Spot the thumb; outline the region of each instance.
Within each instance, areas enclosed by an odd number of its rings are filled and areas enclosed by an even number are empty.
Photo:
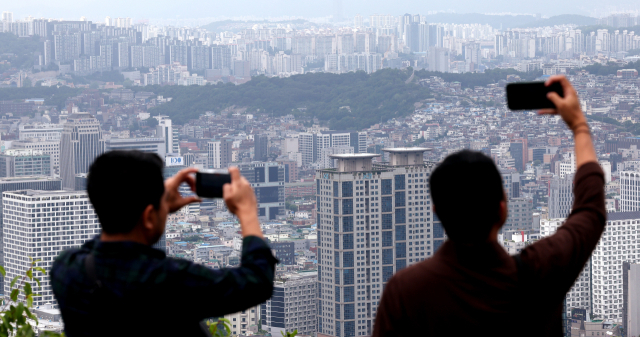
[[[550,92],[547,94],[547,98],[552,102],[553,102],[556,107],[558,109],[563,102],[563,99],[555,92]]]
[[[232,187],[230,183],[228,183],[223,185],[223,198],[226,199],[230,198],[232,194]]]

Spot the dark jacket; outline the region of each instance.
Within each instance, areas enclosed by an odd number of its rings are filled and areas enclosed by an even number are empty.
[[[585,265],[598,242],[604,229],[606,218],[604,199],[604,175],[598,163],[587,163],[580,167],[575,175],[574,190],[575,198],[571,214],[555,234],[526,247],[520,254],[520,267],[497,242],[466,245],[446,241],[432,258],[407,268],[394,275],[386,286],[377,314],[373,336],[443,336],[447,335],[536,336],[562,336],[561,310],[564,298]]]
[[[181,259],[169,258],[161,251],[135,242],[102,242],[97,238],[86,243],[81,248],[65,251],[58,256],[51,269],[51,281],[54,294],[60,308],[67,336],[190,336],[205,335],[201,321],[207,318],[222,316],[249,308],[265,301],[272,295],[275,264],[276,260],[264,240],[256,237],[245,237],[243,243],[241,267],[216,270]],[[96,275],[102,286],[98,288],[88,275],[84,263],[90,252],[94,253]]]

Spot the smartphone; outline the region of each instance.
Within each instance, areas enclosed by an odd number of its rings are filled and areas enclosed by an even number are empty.
[[[562,87],[560,83],[554,83],[549,86],[545,86],[545,82],[530,82],[526,83],[511,83],[507,85],[506,90],[508,106],[510,110],[533,110],[549,108],[555,108],[555,104],[547,98],[547,93],[552,92],[556,92],[562,97],[564,97]]]
[[[231,179],[228,170],[224,169],[214,169],[210,170],[203,170],[196,172],[196,194],[201,197],[208,198],[223,198],[223,186],[227,183],[231,183]]]

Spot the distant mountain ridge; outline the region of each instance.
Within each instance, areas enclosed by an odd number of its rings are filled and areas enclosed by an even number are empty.
[[[526,15],[522,14],[514,15],[499,15],[472,13],[467,13],[463,14],[457,13],[436,13],[438,14],[425,15],[427,22],[432,23],[472,24],[487,24],[497,29],[524,28],[550,26],[567,24],[584,25],[595,25],[598,19],[586,16],[570,14],[559,15],[544,19],[539,19],[532,15]]]

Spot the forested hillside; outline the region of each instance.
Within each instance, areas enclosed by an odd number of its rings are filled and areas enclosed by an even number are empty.
[[[408,115],[414,110],[414,103],[430,97],[427,89],[413,83],[404,83],[410,75],[409,70],[384,69],[369,75],[363,72],[342,74],[314,73],[293,76],[286,78],[270,78],[259,76],[242,85],[224,84],[201,86],[163,86],[144,87],[143,90],[174,98],[171,102],[150,110],[153,115],[162,114],[171,116],[176,123],[182,123],[195,118],[207,111],[219,111],[231,106],[245,107],[252,111],[280,115],[293,114],[302,119],[315,117],[324,122],[328,123],[331,128],[341,129],[350,128],[360,129],[390,118]]]

